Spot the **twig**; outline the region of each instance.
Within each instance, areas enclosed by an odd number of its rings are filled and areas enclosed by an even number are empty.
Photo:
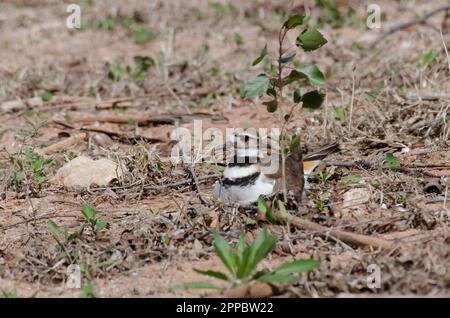
[[[54,153],[62,149],[72,145],[76,144],[80,141],[84,140],[88,134],[84,133],[79,133],[74,135],[73,135],[63,140],[49,146],[45,147],[41,149],[37,149],[36,152],[40,154],[46,155]]]
[[[179,97],[172,89],[168,83],[166,81],[166,85],[165,85],[169,93],[175,98],[179,105],[183,107],[187,113],[191,113],[191,110],[189,108]]]
[[[214,205],[205,198],[204,197],[200,189],[199,182],[199,181],[192,166],[190,166],[186,168],[186,170],[191,176],[195,186],[197,194],[201,203],[207,206],[208,207]]]
[[[387,37],[398,31],[409,27],[416,24],[426,24],[428,19],[433,16],[443,11],[450,10],[450,3],[441,6],[434,9],[428,13],[419,18],[409,19],[400,21],[394,24],[385,31],[378,36],[369,46],[369,48],[373,48],[376,46]]]
[[[449,52],[447,47],[443,36],[442,29],[440,29],[440,33],[441,39],[443,44],[447,59],[449,70],[449,75],[450,73],[450,57]]]
[[[128,136],[125,134],[110,130],[96,127],[82,127],[78,128],[74,126],[63,121],[56,119],[52,119],[53,123],[60,125],[67,128],[72,129],[84,131],[93,132],[103,133],[122,142],[131,143],[136,143],[137,140],[142,140],[149,143],[155,143],[164,142],[164,140],[156,138],[151,138],[144,136],[140,135],[136,136]]]
[[[330,228],[325,227],[313,222],[288,214],[287,221],[292,225],[300,229],[323,233],[324,233],[325,237],[327,232],[336,238],[346,243],[361,246],[370,246],[375,248],[379,248],[387,250],[391,250],[395,247],[394,243],[384,239],[360,234],[353,233],[341,230]],[[281,219],[283,219],[281,212],[277,211],[277,216]]]
[[[350,168],[365,169],[370,170],[375,169],[379,169],[388,170],[392,168],[388,167],[380,166],[377,164],[375,164],[368,161],[346,162],[332,161],[327,161],[324,163],[328,166],[333,166]],[[427,176],[432,177],[440,177],[425,171],[423,171],[423,168],[445,168],[450,166],[446,165],[422,165],[416,164],[414,165],[410,165],[407,167],[396,167],[396,171],[407,174],[411,174],[422,173]]]
[[[355,89],[355,69],[353,69],[352,76],[352,91],[350,107],[349,121],[349,125],[348,130],[350,133],[352,129],[352,125],[353,109],[354,105]]]
[[[27,224],[31,222],[35,223],[36,221],[45,220],[52,218],[76,218],[79,216],[73,215],[74,216],[66,215],[47,215],[39,217],[38,217],[18,222],[13,224],[7,225],[0,227],[0,231],[1,231],[16,227],[16,226],[24,224]]]

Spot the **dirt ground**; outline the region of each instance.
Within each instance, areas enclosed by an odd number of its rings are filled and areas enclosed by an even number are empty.
[[[450,20],[444,12],[383,38],[374,48],[367,47],[395,21],[417,17],[449,1],[377,1],[382,11],[382,30],[366,28],[367,5],[373,1],[338,1],[339,17],[331,10],[317,6],[315,1],[189,1],[81,0],[82,28],[76,31],[66,27],[67,5],[78,1],[28,0],[5,0],[0,2],[0,292],[25,297],[78,297],[91,281],[95,297],[154,297],[221,296],[215,291],[175,289],[173,285],[202,279],[193,269],[225,270],[213,250],[210,230],[215,229],[234,242],[242,229],[251,240],[263,226],[279,237],[276,248],[261,265],[271,267],[285,260],[312,258],[320,260],[320,268],[302,275],[298,284],[278,287],[276,296],[290,297],[450,296],[450,210],[447,203],[450,167],[449,127],[450,91],[450,60],[446,48],[450,46]],[[306,153],[334,140],[342,149],[317,168],[312,188],[297,215],[321,225],[392,242],[395,246],[390,250],[348,243],[327,233],[257,222],[254,209],[228,207],[212,199],[212,186],[221,170],[213,165],[197,163],[194,170],[201,179],[201,191],[215,206],[202,205],[184,167],[166,161],[174,145],[170,138],[177,117],[181,126],[193,130],[193,119],[203,119],[203,128],[252,127],[277,128],[279,124],[258,100],[254,102],[241,98],[242,81],[261,72],[263,66],[251,67],[252,62],[267,42],[270,52],[275,52],[277,32],[288,9],[311,11],[311,24],[317,24],[329,42],[317,52],[297,55],[301,63],[316,63],[327,76],[327,98],[324,106],[313,112],[297,109],[290,129],[301,133]],[[96,159],[107,158],[124,166],[125,174],[106,187],[67,188],[50,181],[60,167],[80,154]],[[49,219],[72,232],[87,224],[80,210],[88,201],[111,226],[95,234],[87,228],[81,236],[64,247],[72,257],[66,257],[48,227]],[[72,264],[81,265],[83,289],[66,289],[67,268]],[[380,270],[381,288],[368,288],[368,265],[375,264]],[[74,142],[44,153],[42,149],[79,134]],[[399,163],[386,160],[385,153],[392,153]],[[295,44],[295,31],[288,40]]]

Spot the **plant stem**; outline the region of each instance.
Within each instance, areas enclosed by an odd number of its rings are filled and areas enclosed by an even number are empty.
[[[279,45],[278,68],[278,79],[277,84],[279,95],[280,102],[279,107],[280,120],[282,123],[285,119],[282,107],[283,99],[283,87],[284,87],[282,75],[283,71],[283,65],[281,61],[283,54],[283,43],[287,33],[289,29],[282,27],[279,32]],[[281,138],[283,138],[283,132],[285,124],[284,122],[281,132],[279,142],[281,154],[281,173],[282,183],[283,199],[286,204],[287,201],[287,195],[286,172],[286,156],[284,152],[284,146]]]

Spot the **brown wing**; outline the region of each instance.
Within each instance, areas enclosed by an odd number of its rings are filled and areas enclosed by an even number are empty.
[[[304,162],[311,161],[320,161],[322,160],[329,155],[335,152],[339,151],[339,147],[338,143],[332,143],[324,146],[317,150],[307,154],[303,157]]]

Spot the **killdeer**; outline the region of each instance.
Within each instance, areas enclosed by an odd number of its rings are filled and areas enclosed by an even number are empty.
[[[234,153],[232,160],[228,163],[223,172],[222,180],[214,185],[213,192],[214,197],[226,203],[238,203],[244,205],[250,204],[257,201],[260,196],[270,195],[282,190],[281,185],[281,160],[276,142],[270,141],[270,138],[265,140],[249,133],[232,134],[231,141],[225,144],[224,147],[233,147]],[[307,178],[326,156],[338,150],[338,146],[335,142],[325,146],[312,153],[305,155],[303,159],[303,168],[300,164],[302,157],[300,149],[292,151],[286,158],[286,180],[287,188],[293,191],[297,201],[301,200],[302,191],[300,190],[296,193],[297,189],[303,189],[304,182],[307,185]],[[261,145],[264,146],[262,150]]]

